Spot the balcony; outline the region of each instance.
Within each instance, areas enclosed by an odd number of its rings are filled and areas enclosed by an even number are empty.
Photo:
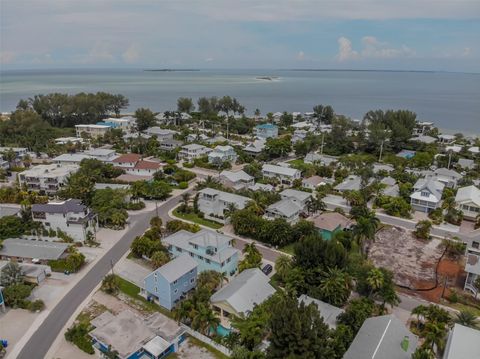
[[[39,183],[40,181],[40,179],[38,178],[32,177],[28,177],[24,180],[28,183]]]
[[[55,178],[47,178],[46,180],[45,178],[45,183],[49,184],[52,183],[57,184],[58,182],[59,181]]]

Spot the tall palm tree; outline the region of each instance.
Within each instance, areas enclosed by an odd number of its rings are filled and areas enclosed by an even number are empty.
[[[372,268],[368,273],[366,281],[370,288],[370,295],[379,290],[384,284],[384,275],[382,271],[380,269],[376,268]]]
[[[425,340],[423,345],[430,348],[434,351],[435,346],[442,352],[445,342],[446,329],[444,323],[435,323],[429,322],[425,325],[424,334]]]
[[[286,255],[281,255],[276,259],[275,264],[275,270],[281,278],[283,280],[285,280],[285,278],[288,272],[292,267],[292,258]]]
[[[173,313],[174,319],[178,321],[177,322],[178,324],[183,321],[189,318],[191,318],[191,315],[193,310],[193,306],[191,301],[189,300],[183,300],[174,308]]]
[[[196,309],[192,322],[192,327],[197,330],[206,335],[208,335],[211,329],[216,330],[216,329],[220,323],[220,319],[219,319],[208,305],[202,304]]]
[[[473,312],[466,310],[462,311],[456,315],[455,322],[457,323],[471,328],[478,329],[480,324],[477,317],[476,316]]]
[[[374,212],[370,211],[362,217],[357,218],[357,223],[354,227],[353,231],[353,235],[357,242],[363,254],[367,256],[367,249],[370,242],[374,241],[376,232],[380,224],[380,220],[376,217]]]
[[[324,278],[320,282],[320,288],[322,299],[333,305],[338,306],[344,305],[350,295],[352,284],[351,278],[346,272],[341,270],[337,268],[330,268],[323,274]]]

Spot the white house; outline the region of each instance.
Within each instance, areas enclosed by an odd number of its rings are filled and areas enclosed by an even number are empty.
[[[99,148],[92,148],[92,149],[85,151],[84,154],[89,156],[100,161],[109,163],[113,161],[114,159],[118,157],[118,155],[115,150],[111,149]]]
[[[294,144],[298,142],[304,141],[308,134],[308,130],[298,129],[296,130],[295,130],[291,140],[292,143]]]
[[[81,161],[85,159],[90,159],[91,157],[83,153],[71,153],[73,154],[68,153],[64,153],[52,159],[52,162],[59,164],[80,164]]]
[[[455,199],[456,204],[458,209],[462,211],[465,219],[471,220],[475,220],[480,214],[480,189],[472,185],[471,186],[463,187],[458,189]]]
[[[454,143],[455,139],[456,139],[454,135],[444,134],[442,134],[438,136],[439,142],[443,144],[450,144]]]
[[[32,205],[32,216],[34,221],[40,222],[48,229],[58,230],[59,229],[75,240],[81,242],[85,241],[88,233],[94,234],[96,226],[96,216],[88,207],[82,204],[80,200],[76,199],[71,199],[61,202],[50,202],[47,204],[36,204]]]
[[[250,198],[210,188],[206,188],[199,191],[198,204],[198,209],[203,212],[206,218],[222,223],[224,223],[230,207],[233,206],[237,209],[243,209],[251,199]]]
[[[231,171],[225,170],[220,173],[219,179],[222,184],[228,188],[231,188],[237,190],[246,188],[254,184],[254,178],[242,170],[238,171]]]
[[[331,180],[315,175],[310,177],[302,179],[302,187],[313,191],[317,189],[318,187],[331,183]]]
[[[80,125],[75,125],[76,132],[76,136],[80,138],[84,135],[88,135],[89,137],[94,138],[103,137],[112,127],[107,125],[89,124],[78,124]]]
[[[237,158],[237,155],[233,147],[228,145],[223,146],[219,145],[214,148],[214,150],[208,153],[208,159],[209,163],[214,164],[220,164],[224,162],[235,162]]]
[[[79,170],[79,166],[75,164],[66,164],[62,165],[58,164],[50,164],[48,165],[41,165],[35,166],[18,174],[19,182],[21,186],[25,185],[28,190],[35,191],[49,195],[53,195],[64,186],[69,176]]]
[[[427,212],[427,213],[435,209],[440,207],[443,190],[445,186],[441,182],[431,179],[419,179],[415,184],[413,190],[414,192],[410,195],[411,200],[411,204],[414,209],[418,211]]]
[[[264,178],[276,178],[283,184],[291,185],[295,179],[301,179],[301,171],[292,168],[275,165],[268,164],[264,164],[262,168],[262,174]]]
[[[458,172],[445,168],[438,168],[432,173],[428,173],[426,177],[430,179],[433,179],[438,181],[442,183],[447,187],[452,188],[456,188],[457,186],[457,182],[463,177]]]
[[[132,154],[126,154],[115,158],[112,162],[115,167],[123,169],[127,174],[135,175],[140,176],[151,176],[161,169],[162,165],[160,162],[149,159],[142,159],[141,155],[130,153]]]
[[[156,137],[159,142],[161,142],[167,140],[173,140],[174,135],[178,133],[179,132],[168,129],[163,129],[157,126],[153,127],[151,127],[146,130],[145,133],[151,136],[152,136]]]
[[[303,207],[295,201],[289,198],[285,198],[267,207],[263,216],[264,219],[271,220],[281,218],[285,219],[289,224],[294,224],[299,221],[300,215],[303,211]]]
[[[178,157],[185,160],[189,162],[195,159],[202,157],[206,155],[212,151],[211,149],[205,146],[197,144],[189,144],[184,146],[183,145],[178,155]]]
[[[478,288],[475,287],[475,281],[480,275],[480,249],[471,247],[467,249],[466,258],[467,256],[465,267],[465,271],[467,274],[464,286],[464,290],[469,290],[474,294],[478,294]]]
[[[305,208],[308,202],[311,198],[311,193],[309,192],[301,191],[293,189],[286,189],[280,193],[281,198],[284,199],[289,199],[296,203],[303,209]]]
[[[265,139],[257,139],[252,142],[248,143],[244,148],[244,151],[247,152],[247,153],[255,156],[261,153],[265,147],[266,143]]]
[[[321,155],[317,153],[313,152],[307,154],[304,158],[304,163],[310,164],[314,164],[318,163],[325,166],[330,166],[328,165],[334,164],[338,162],[338,158],[333,156],[325,155]]]

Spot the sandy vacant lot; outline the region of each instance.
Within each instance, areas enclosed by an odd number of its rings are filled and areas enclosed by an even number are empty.
[[[433,239],[426,241],[417,239],[412,232],[396,227],[388,227],[377,232],[375,241],[372,245],[369,252],[369,259],[377,266],[393,270],[395,283],[402,286],[406,286],[411,288],[424,287],[435,282],[435,268],[440,257],[443,251],[441,244],[441,240]]]

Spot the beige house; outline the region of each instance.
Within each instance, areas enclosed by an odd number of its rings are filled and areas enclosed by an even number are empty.
[[[471,220],[475,220],[480,214],[480,189],[472,185],[471,186],[463,187],[458,189],[455,199],[456,204],[458,209],[462,211],[465,219]]]

